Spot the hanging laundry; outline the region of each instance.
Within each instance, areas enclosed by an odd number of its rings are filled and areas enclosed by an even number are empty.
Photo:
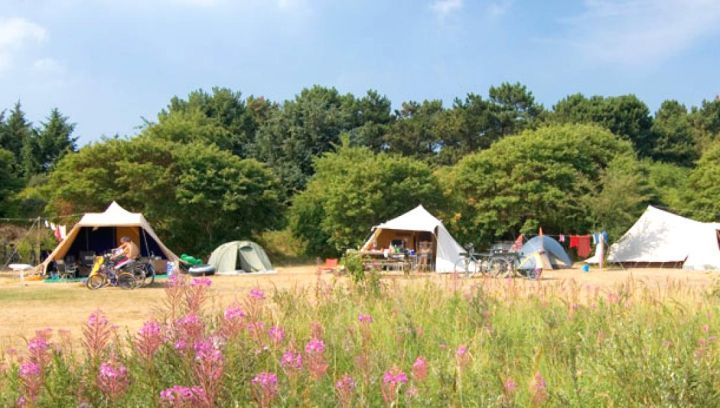
[[[572,235],[570,236],[570,240],[569,247],[572,248],[576,248],[578,245],[578,236],[576,235]]]
[[[61,241],[62,239],[62,238],[59,226],[55,226],[54,231],[54,236],[57,241]]]
[[[564,243],[565,241],[565,236],[564,234],[560,234],[559,237],[558,241],[561,243]]]
[[[591,237],[588,235],[584,235],[582,236],[577,236],[577,253],[580,258],[586,258],[590,255],[591,251],[591,243],[590,245]]]
[[[44,220],[45,229],[46,228],[50,228],[50,226],[48,220]]]
[[[60,225],[59,228],[60,232],[61,240],[64,240],[67,236],[67,230],[65,225]]]

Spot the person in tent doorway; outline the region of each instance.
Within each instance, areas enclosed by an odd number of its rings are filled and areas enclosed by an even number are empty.
[[[124,266],[136,260],[140,256],[140,251],[137,245],[128,237],[128,236],[124,236],[120,239],[121,243],[119,247],[113,250],[114,255],[111,259],[116,260],[115,269],[118,270]]]

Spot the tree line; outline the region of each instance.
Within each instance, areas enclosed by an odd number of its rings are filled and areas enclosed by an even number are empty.
[[[134,136],[101,139],[77,150],[73,124],[56,109],[37,127],[26,120],[19,104],[0,116],[0,184],[3,191],[0,215],[61,215],[101,210],[112,200],[147,215],[177,250],[204,253],[225,240],[252,237],[267,229],[284,229],[301,239],[310,255],[331,255],[361,243],[371,226],[422,203],[438,214],[459,239],[481,245],[542,227],[549,233],[606,228],[617,238],[650,203],[703,220],[720,219],[720,190],[715,180],[720,179],[720,100],[714,99],[689,108],[674,100],[665,101],[654,114],[636,95],[600,96],[569,95],[546,109],[523,84],[504,83],[488,90],[487,96],[471,93],[445,107],[441,100],[407,101],[394,110],[390,99],[373,90],[359,96],[319,86],[304,89],[291,100],[276,102],[223,88],[193,91],[186,98],[176,97]]]

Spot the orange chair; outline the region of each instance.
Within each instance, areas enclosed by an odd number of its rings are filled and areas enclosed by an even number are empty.
[[[318,268],[318,272],[336,272],[338,267],[338,259],[336,258],[326,258],[324,264],[319,266]]]

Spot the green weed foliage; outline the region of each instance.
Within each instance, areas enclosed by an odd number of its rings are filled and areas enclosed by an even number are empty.
[[[139,332],[121,336],[100,312],[93,313],[84,329],[82,346],[74,345],[68,333],[44,330],[28,341],[28,350],[3,350],[0,378],[0,406],[104,406],[318,406],[473,407],[718,406],[720,375],[718,341],[720,298],[678,282],[652,289],[632,280],[611,290],[565,282],[530,282],[519,280],[468,280],[450,276],[434,282],[380,281],[375,290],[363,290],[360,283],[318,279],[316,286],[266,293],[256,288],[223,311],[211,311],[213,291],[210,280],[172,281],[167,290],[166,307]]]

